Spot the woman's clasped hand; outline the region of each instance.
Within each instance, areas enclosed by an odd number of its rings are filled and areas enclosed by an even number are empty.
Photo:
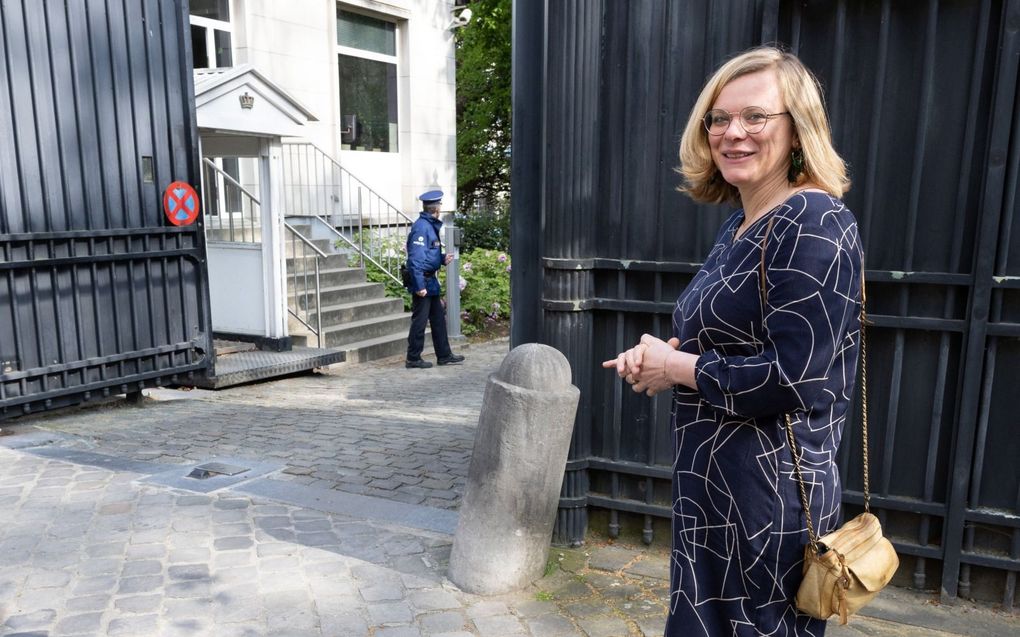
[[[602,362],[603,368],[615,368],[618,376],[630,385],[635,393],[645,393],[649,396],[653,396],[660,392],[671,388],[680,381],[677,377],[682,375],[684,359],[690,355],[678,351],[679,340],[675,337],[665,341],[648,334],[644,334],[637,345],[621,353],[615,358]]]

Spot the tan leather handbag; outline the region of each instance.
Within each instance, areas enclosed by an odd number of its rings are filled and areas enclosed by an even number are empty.
[[[870,513],[866,359],[866,322],[864,282],[862,274],[860,328],[861,338],[861,376],[864,503],[865,511],[835,530],[819,538],[815,533],[800,464],[801,453],[797,444],[790,415],[784,414],[787,436],[799,486],[801,503],[806,517],[809,542],[805,549],[803,572],[804,576],[795,598],[795,604],[800,611],[817,619],[826,619],[838,613],[841,624],[847,624],[849,615],[855,613],[872,600],[891,580],[899,565],[898,557],[890,541],[884,537],[878,518]],[[760,269],[760,288],[764,313],[767,299],[765,284],[765,243],[772,229],[773,217],[769,222],[763,242]]]

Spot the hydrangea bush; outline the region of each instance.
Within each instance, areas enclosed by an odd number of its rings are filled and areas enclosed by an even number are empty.
[[[478,248],[461,254],[460,260],[461,314],[461,330],[464,335],[470,335],[495,323],[509,319],[510,305],[510,280],[511,262],[509,256],[502,251]]]

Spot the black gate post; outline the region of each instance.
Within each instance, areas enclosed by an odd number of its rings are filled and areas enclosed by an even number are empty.
[[[1008,169],[1009,142],[1016,104],[1020,43],[1017,27],[1020,23],[1020,0],[1007,0],[1000,29],[1000,45],[991,115],[990,144],[987,156],[987,169],[982,192],[983,209],[975,252],[974,282],[968,316],[965,356],[960,393],[961,399],[943,543],[945,554],[943,560],[941,592],[942,597],[956,598],[958,592],[962,547],[967,508],[971,501],[969,490],[974,469],[973,461],[977,420],[979,416],[994,271]]]
[[[546,23],[546,0],[512,0],[512,145],[511,168],[511,246],[513,257],[511,276],[512,307],[511,312],[511,347],[526,343],[539,341],[541,314],[542,267],[541,263],[543,182],[544,113]]]

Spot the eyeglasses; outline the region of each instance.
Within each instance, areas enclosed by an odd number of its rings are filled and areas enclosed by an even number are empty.
[[[784,115],[789,115],[789,112],[767,113],[762,107],[754,106],[748,106],[737,113],[739,122],[744,131],[749,134],[761,133],[770,119]],[[724,134],[729,128],[734,114],[721,109],[712,109],[703,118],[703,125],[709,134],[717,136]]]

